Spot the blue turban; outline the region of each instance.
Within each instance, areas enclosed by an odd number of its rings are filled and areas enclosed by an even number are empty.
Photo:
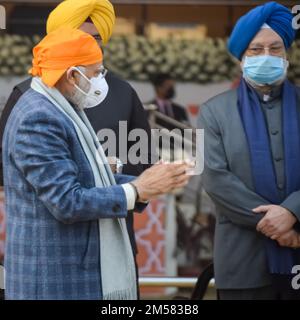
[[[293,15],[286,7],[276,2],[269,2],[251,10],[239,19],[234,28],[228,42],[228,48],[231,54],[240,60],[242,56],[255,36],[262,27],[264,23],[268,24],[282,39],[286,48],[290,47],[295,37],[295,31],[292,26]]]

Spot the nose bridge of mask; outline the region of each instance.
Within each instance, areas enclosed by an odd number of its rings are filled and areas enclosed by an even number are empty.
[[[256,66],[256,68],[259,64],[261,66],[274,67],[284,67],[284,64],[286,60],[282,57],[269,55],[260,55],[258,56],[246,56],[244,61],[244,65],[247,66]]]
[[[288,62],[284,59],[285,58],[268,55],[264,55],[262,56],[246,57],[245,60],[244,65],[244,69],[248,70],[250,72],[254,72],[257,74],[263,73],[261,74],[267,74],[271,75],[271,73],[275,73],[286,72],[288,66]]]
[[[97,96],[101,95],[102,92],[101,91],[99,88],[100,87],[101,89],[102,83],[103,77],[102,79],[99,75],[98,77],[95,77],[91,78],[90,82],[93,90],[93,94],[95,94]]]

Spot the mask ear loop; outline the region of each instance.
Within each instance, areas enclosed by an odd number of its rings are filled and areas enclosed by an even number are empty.
[[[91,87],[91,85],[92,85],[90,80],[85,74],[84,76],[83,72],[77,67],[74,66],[69,68],[68,73],[72,71],[77,71],[83,78],[87,80]],[[80,92],[86,96],[88,96],[88,93],[87,93],[83,90],[75,83],[74,85],[76,89],[80,91]]]

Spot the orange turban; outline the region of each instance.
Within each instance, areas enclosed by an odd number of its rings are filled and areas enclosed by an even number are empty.
[[[73,66],[84,65],[88,65],[102,62],[102,53],[95,39],[88,34],[77,29],[72,29],[68,27],[63,27],[50,33],[42,39],[40,43],[35,46],[33,50],[33,56],[32,67],[28,72],[34,76],[39,76],[46,85],[53,87],[62,76],[67,69]]]
[[[65,0],[60,3],[50,14],[47,21],[47,34],[63,26],[68,26],[72,28],[78,29],[88,18],[90,18],[98,31],[101,37],[104,44],[106,44],[110,37],[112,33],[115,22],[115,14],[113,6],[109,0]]]

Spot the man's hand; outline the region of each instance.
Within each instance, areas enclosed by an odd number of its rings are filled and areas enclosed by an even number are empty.
[[[186,173],[195,164],[185,163],[161,163],[161,162],[154,165],[148,169],[143,172],[137,179],[131,182],[135,185],[139,194],[139,198],[138,201],[148,201],[160,195],[171,192],[174,189],[184,187],[188,182],[191,177],[192,176]]]
[[[265,213],[265,215],[257,225],[257,231],[261,232],[275,241],[277,239],[285,233],[291,230],[294,225],[297,221],[296,217],[288,210],[280,206],[276,205],[263,205],[265,206],[260,206],[252,210],[256,213]]]
[[[296,231],[292,229],[278,238],[277,237],[277,242],[278,242],[280,246],[294,248],[300,248],[300,234],[296,232]]]
[[[108,162],[113,173],[114,174],[121,173],[122,171],[123,165],[121,161],[121,160],[116,157],[112,156],[114,157],[107,157]]]
[[[114,174],[118,173],[117,172],[117,158],[115,157],[107,157],[108,162],[113,173]]]

